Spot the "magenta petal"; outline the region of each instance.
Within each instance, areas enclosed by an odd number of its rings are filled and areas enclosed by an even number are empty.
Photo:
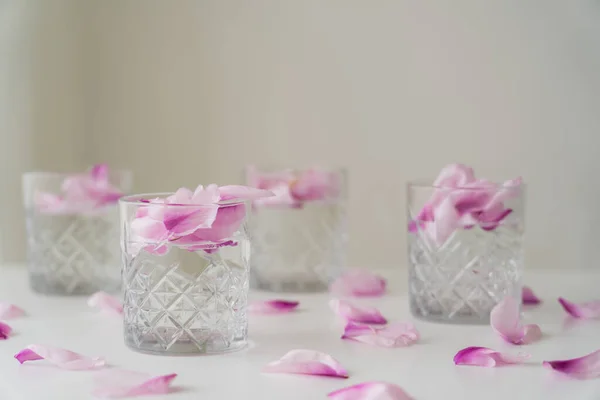
[[[97,377],[96,376],[97,387],[93,394],[95,397],[108,398],[116,398],[133,397],[149,395],[168,394],[171,390],[170,386],[172,381],[177,377],[177,374],[171,374],[152,377],[151,375],[137,372],[120,370],[110,370]]]
[[[563,298],[559,298],[558,300],[567,313],[576,318],[585,319],[589,319],[600,318],[600,300],[592,301],[580,304],[576,304],[569,301]]]
[[[0,322],[0,340],[7,340],[12,331],[12,328],[8,325],[2,322]]]
[[[123,315],[123,307],[121,301],[115,297],[108,294],[104,292],[97,292],[88,299],[88,305],[93,308],[97,309],[101,311],[119,315]]]
[[[254,302],[248,305],[248,312],[258,314],[274,314],[287,313],[293,311],[298,307],[299,303],[298,301],[274,300],[270,300],[266,301]]]
[[[274,193],[269,190],[260,189],[246,186],[236,185],[227,185],[219,188],[219,190],[221,197],[226,197],[231,199],[250,200],[255,200],[263,198],[270,197],[274,196]]]
[[[104,184],[108,183],[109,174],[108,173],[108,165],[106,164],[98,164],[93,166],[90,172],[92,179],[102,184]]]
[[[418,332],[412,323],[395,323],[382,327],[374,327],[366,325],[362,325],[350,322],[346,326],[342,339],[347,339],[382,347],[403,347],[408,346],[416,342],[420,337]]]
[[[263,372],[272,373],[281,373],[298,374],[327,376],[344,378],[348,378],[348,372],[342,367],[340,363],[328,354],[311,350],[299,350],[291,350],[278,360],[270,363],[264,367]]]
[[[337,299],[332,299],[329,304],[332,310],[338,315],[344,318],[345,320],[355,322],[371,324],[386,324],[387,322],[386,318],[381,315],[380,311],[375,308],[366,306],[356,306],[346,301]]]
[[[510,364],[515,364],[522,363],[531,356],[523,353],[514,356],[501,353],[491,349],[482,347],[469,347],[459,351],[454,358],[454,363],[457,365],[467,365],[487,367],[492,367]]]
[[[582,357],[567,360],[547,361],[542,362],[544,366],[566,375],[574,378],[583,379],[595,378],[600,377],[600,350],[599,350]]]
[[[490,315],[490,322],[493,330],[501,336],[507,342],[520,345],[527,344],[539,339],[542,335],[540,328],[536,325],[532,325],[522,326],[520,322],[519,305],[516,300],[511,297],[507,297],[495,306]]]
[[[353,270],[345,273],[336,280],[334,282],[330,287],[331,292],[339,295],[354,296],[358,297],[379,296],[383,295],[386,290],[386,280],[380,276],[365,270]]]
[[[383,382],[365,382],[354,385],[331,392],[327,396],[332,399],[337,400],[413,400],[400,386],[394,384]]]
[[[219,207],[211,227],[198,229],[193,232],[193,237],[201,241],[218,242],[231,237],[240,227],[246,217],[246,204],[236,204],[238,205],[221,206]]]
[[[0,303],[0,320],[6,320],[15,318],[20,317],[24,315],[24,311],[22,309],[15,305],[8,303]]]
[[[217,215],[218,205],[202,205],[204,206],[188,207],[182,206],[180,210],[174,210],[169,206],[165,212],[164,223],[165,228],[172,234],[176,236],[182,236],[191,234],[197,230],[203,228],[210,228],[215,220]]]
[[[542,301],[535,294],[531,288],[527,286],[523,286],[522,291],[522,304],[527,305],[536,305],[541,303]]]
[[[81,370],[98,368],[104,366],[105,362],[103,358],[92,358],[64,349],[49,346],[37,345],[30,345],[15,355],[14,357],[22,364],[27,361],[41,360],[44,359],[59,368],[73,370]]]

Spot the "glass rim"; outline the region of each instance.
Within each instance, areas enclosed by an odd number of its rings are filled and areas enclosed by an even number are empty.
[[[187,204],[171,203],[167,204],[163,203],[152,203],[147,200],[159,198],[163,199],[176,193],[174,192],[153,192],[149,193],[145,193],[128,195],[124,196],[119,199],[119,204],[143,206],[158,206],[196,208],[200,208],[217,205],[218,206],[233,206],[245,204],[251,202],[251,200],[235,199],[226,200],[213,203],[197,204]]]
[[[322,170],[328,172],[334,172],[343,174],[347,174],[348,168],[344,166],[334,165],[322,165],[317,163],[313,164],[290,165],[288,164],[268,164],[248,163],[243,167],[244,173],[249,168],[254,167],[258,172],[265,173],[273,173],[282,172],[288,170],[295,172],[302,172],[313,169],[317,169]]]
[[[431,189],[456,190],[475,191],[490,190],[498,190],[505,189],[518,190],[516,189],[522,190],[526,189],[527,185],[525,183],[521,183],[517,186],[510,186],[505,184],[505,182],[497,182],[489,181],[495,186],[485,187],[474,187],[454,186],[434,185],[432,181],[424,179],[417,179],[415,180],[411,180],[406,183],[406,188],[427,188]]]

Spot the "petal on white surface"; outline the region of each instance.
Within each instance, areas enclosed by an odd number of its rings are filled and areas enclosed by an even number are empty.
[[[357,306],[343,300],[336,299],[332,299],[329,304],[332,310],[339,316],[348,321],[371,324],[386,324],[387,322],[386,318],[382,316],[379,310],[373,307],[365,306]]]
[[[105,365],[104,359],[99,357],[95,358],[86,356],[64,349],[50,346],[40,345],[29,345],[14,356],[21,364],[28,361],[42,360],[43,359],[60,368],[72,370],[82,370],[99,368]]]
[[[104,292],[97,292],[88,299],[88,305],[93,308],[104,312],[119,315],[123,315],[123,306],[121,301],[115,297],[108,294]]]
[[[349,322],[346,326],[342,339],[346,339],[382,347],[405,347],[415,343],[419,340],[420,336],[413,324],[400,322],[381,327],[376,327]]]
[[[339,400],[413,400],[400,386],[394,384],[383,382],[365,382],[334,391],[327,395],[330,399]]]
[[[106,371],[96,377],[96,388],[93,393],[93,397],[106,398],[124,398],[162,394],[168,394],[171,390],[170,386],[172,382],[177,376],[177,374],[172,374],[156,376],[138,372],[114,369]]]
[[[20,317],[24,315],[25,313],[22,309],[17,306],[13,304],[7,303],[0,303],[0,320],[7,320]]]
[[[264,367],[263,372],[272,373],[281,373],[326,376],[344,378],[348,378],[348,372],[342,367],[340,363],[328,354],[311,350],[296,349],[286,353],[283,357],[276,361],[270,363]]]

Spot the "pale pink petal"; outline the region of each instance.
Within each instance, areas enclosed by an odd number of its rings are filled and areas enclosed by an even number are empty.
[[[0,303],[0,320],[6,320],[20,317],[24,315],[25,313],[22,309],[17,306],[13,304],[7,303]]]
[[[395,323],[382,327],[374,327],[366,325],[362,325],[350,322],[346,326],[342,339],[347,339],[382,347],[404,347],[412,344],[419,340],[419,334],[415,327],[410,323]]]
[[[96,165],[95,165],[91,168],[90,173],[91,178],[99,184],[104,185],[108,184],[109,178],[109,169],[107,164],[98,164]]]
[[[530,355],[522,353],[515,355],[504,354],[488,348],[480,347],[469,347],[459,351],[454,358],[454,363],[457,365],[467,365],[487,367],[493,367],[511,364],[518,364],[523,362],[530,357]]]
[[[278,360],[270,363],[264,367],[263,372],[272,373],[281,373],[298,374],[315,375],[348,378],[348,374],[341,364],[328,354],[311,350],[303,350],[299,349],[290,351]]]
[[[149,241],[159,243],[167,240],[169,234],[163,222],[147,216],[146,217],[136,218],[130,223],[131,234],[134,240],[138,240]]]
[[[270,190],[275,196],[258,199],[253,202],[254,205],[258,207],[262,206],[269,207],[294,208],[301,208],[303,203],[296,199],[291,196],[290,189],[288,184],[282,184],[282,185],[271,187]]]
[[[123,308],[122,303],[119,299],[104,292],[97,292],[88,299],[88,305],[93,308],[97,309],[101,311],[119,315],[123,315]]]
[[[36,192],[34,199],[35,208],[39,211],[43,213],[55,214],[59,214],[73,212],[79,210],[76,208],[72,209],[68,206],[63,198],[59,196],[50,193]]]
[[[399,386],[394,384],[383,382],[366,382],[354,385],[331,392],[327,396],[332,399],[337,400],[414,400]]]
[[[214,242],[219,242],[225,239],[229,239],[240,227],[246,218],[246,204],[236,204],[234,205],[223,205],[219,206],[214,220],[211,227],[198,229],[193,232],[193,235],[199,240]]]
[[[188,207],[184,206],[175,206],[167,207],[164,218],[164,225],[171,235],[180,236],[188,235],[202,228],[210,228],[215,220],[219,206],[213,204],[213,205],[192,206]]]
[[[64,349],[50,346],[38,345],[30,345],[15,355],[14,357],[22,364],[27,361],[41,360],[44,359],[54,365],[62,369],[77,370],[92,369],[102,367],[106,364],[103,358],[92,358]]]
[[[386,290],[386,280],[382,277],[366,270],[353,270],[343,273],[339,278],[334,281],[330,287],[331,292],[339,295],[354,296],[358,297],[379,296],[383,295]]]
[[[269,300],[267,301],[261,301],[250,303],[248,306],[248,312],[258,314],[275,314],[288,313],[295,310],[298,307],[299,303],[298,301],[274,300]]]
[[[465,165],[461,164],[450,164],[443,168],[438,176],[434,182],[433,186],[438,187],[461,187],[475,180],[473,169]]]
[[[177,190],[174,194],[166,198],[166,203],[169,204],[180,204],[178,205],[191,204],[192,202],[192,198],[194,194],[190,189],[183,187]]]
[[[344,318],[345,320],[355,322],[371,324],[386,324],[387,322],[386,318],[381,315],[380,311],[375,308],[366,306],[356,306],[346,301],[337,299],[332,299],[329,304],[332,310],[338,315]]]
[[[522,291],[522,304],[527,305],[536,305],[541,303],[542,301],[535,294],[531,288],[527,286],[523,286]]]
[[[585,319],[589,319],[600,318],[600,300],[592,301],[584,303],[578,304],[573,303],[563,298],[559,298],[558,300],[567,313],[576,318]]]
[[[12,331],[12,328],[8,325],[2,322],[0,322],[0,340],[7,340]]]
[[[290,192],[293,198],[299,201],[313,201],[322,200],[336,196],[339,189],[339,184],[336,180],[336,174],[328,171],[324,171],[317,169],[311,169],[301,172],[298,178],[290,184]]]
[[[171,390],[170,386],[172,381],[177,377],[177,374],[172,374],[157,376],[152,376],[148,374],[122,370],[109,370],[95,378],[97,387],[92,396],[103,398],[119,398],[163,394],[168,394]]]
[[[544,366],[571,377],[581,379],[600,378],[600,349],[594,352],[582,357],[567,360],[547,361],[542,362]]]
[[[201,184],[197,187],[193,194],[192,200],[192,204],[214,204],[220,201],[221,195],[220,197],[219,189],[217,185],[212,184],[204,188]]]
[[[518,301],[511,297],[507,297],[495,306],[490,315],[490,322],[493,329],[498,334],[506,341],[513,344],[527,344],[539,339],[542,335],[539,326],[531,324],[523,327],[520,322],[520,314]]]
[[[237,185],[229,185],[218,188],[222,199],[224,197],[231,199],[250,200],[255,200],[263,198],[270,197],[274,196],[274,193],[269,190],[266,190],[252,187]]]
[[[431,238],[439,245],[444,244],[455,231],[461,226],[460,222],[461,216],[456,209],[452,197],[448,197],[443,200],[440,203],[434,210],[434,221],[428,225]]]

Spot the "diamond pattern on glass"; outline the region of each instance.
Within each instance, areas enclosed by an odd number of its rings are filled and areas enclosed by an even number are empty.
[[[100,290],[110,292],[118,291],[120,287],[120,259],[118,242],[119,230],[117,209],[115,208],[99,215],[48,215],[31,212],[27,215],[28,238],[28,253],[31,284],[35,291],[48,294],[87,295]]]
[[[252,266],[252,283],[256,288],[278,291],[318,291],[325,290],[330,279],[339,273],[344,264],[345,248],[345,217],[343,204],[306,204],[302,209],[284,208],[260,208],[255,210],[251,222],[251,231],[253,247]]]
[[[247,318],[246,311],[248,287],[248,259],[246,255],[249,244],[247,239],[240,239],[235,247],[224,248],[210,255],[202,250],[194,252],[172,246],[165,256],[152,255],[143,251],[134,256],[124,254],[125,268],[124,276],[125,288],[125,340],[127,345],[140,351],[152,353],[170,353],[175,354],[224,352],[244,347],[247,336]]]
[[[408,243],[408,252],[410,268],[409,282],[410,306],[414,315],[429,319],[452,322],[485,323],[489,320],[489,314],[492,308],[507,295],[520,298],[520,279],[523,261],[522,248],[522,229],[516,225],[504,225],[492,231],[484,231],[477,227],[470,229],[459,229],[440,247],[430,239],[425,231],[409,234]]]

